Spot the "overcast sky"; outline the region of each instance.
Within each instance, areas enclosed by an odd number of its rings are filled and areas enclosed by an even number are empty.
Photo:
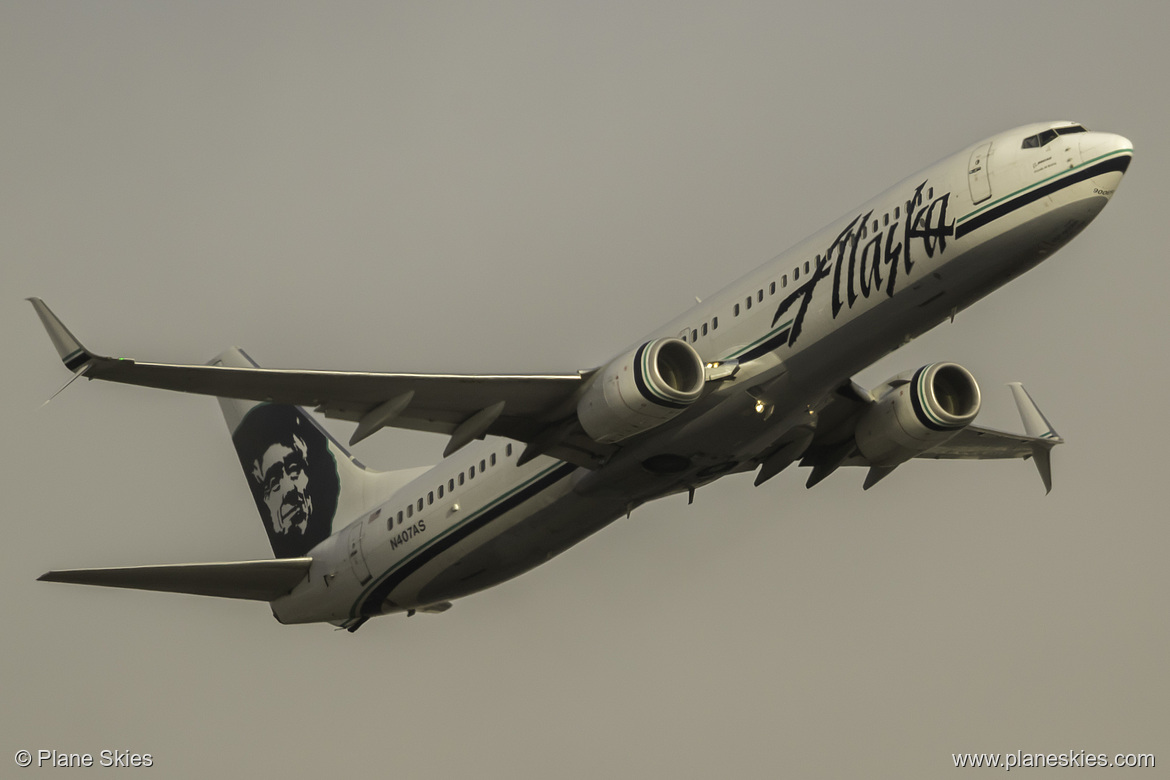
[[[1169,9],[1155,2],[634,3],[6,2],[0,3],[0,342],[4,363],[0,671],[0,767],[19,749],[152,753],[154,777],[380,775],[409,778],[939,777],[953,771],[952,752],[1148,752],[1170,766],[1170,628],[1165,436],[1168,420],[1165,200]],[[642,508],[543,567],[437,615],[375,619],[353,635],[322,625],[281,627],[263,604],[34,582],[48,568],[250,559],[271,555],[216,404],[207,398],[84,382],[40,408],[68,377],[24,296],[41,295],[92,350],[153,360],[200,362],[237,343],[267,366],[408,371],[563,372],[589,367],[912,172],[1001,129],[1053,118],[1130,136],[1137,155],[1114,201],[1078,239],[1040,267],[857,377],[866,386],[936,359],[965,364],[983,385],[982,425],[1020,430],[1006,382],[1022,380],[1068,443],[1054,453],[1055,490],[1047,497],[1031,463],[913,463],[865,493],[862,472],[839,473],[809,492],[797,468],[756,489],[745,475]],[[380,468],[435,462],[442,438],[386,430],[357,446],[357,456]]]

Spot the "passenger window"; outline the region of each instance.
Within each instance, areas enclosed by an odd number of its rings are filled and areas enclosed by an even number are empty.
[[[449,480],[448,485],[448,490],[450,491],[454,491],[455,487],[455,482],[454,478],[453,478]]]
[[[438,490],[438,496],[440,499],[443,498],[444,494],[444,487],[443,485],[439,485]]]
[[[786,274],[782,276],[781,282],[781,286],[782,288],[786,288],[787,284],[787,276]]]
[[[804,271],[806,274],[810,272],[810,264],[807,260],[804,264]]]
[[[889,224],[889,214],[887,213],[883,215],[883,226],[888,226]]]
[[[485,460],[481,459],[480,464],[480,471],[482,472],[486,471],[486,465]]]
[[[422,497],[420,497],[417,501],[417,507],[419,511],[422,511],[424,505],[424,501]]]
[[[894,206],[894,219],[901,219],[902,215],[902,206]]]
[[[462,486],[465,482],[465,477],[464,473],[461,472],[458,476],[458,484]]]
[[[759,289],[757,294],[757,298],[758,302],[762,302],[764,295],[763,289]]]
[[[740,312],[740,304],[736,303],[734,307],[734,316],[739,316]]]
[[[712,330],[717,329],[718,325],[718,321],[717,317],[714,317],[712,321]]]
[[[400,510],[397,514],[397,524],[401,525],[403,521],[403,512]]]
[[[429,491],[427,497],[427,505],[433,505],[434,501],[434,491]]]
[[[878,220],[875,219],[873,222],[873,232],[877,233],[879,231],[879,227]]]
[[[752,300],[750,296],[746,298],[746,304],[745,304],[747,309],[750,309],[752,305]]]
[[[469,468],[468,475],[468,479],[473,479],[475,475],[475,467],[474,465]]]
[[[506,456],[511,456],[512,454],[512,444],[508,443],[505,450]]]
[[[696,330],[692,330],[691,333],[691,340],[693,341],[697,341],[698,337],[698,331]]]
[[[799,280],[800,271],[799,267],[798,267],[794,269],[793,274],[793,278],[794,282],[798,280]]]
[[[776,291],[776,285],[775,281],[770,283],[769,293],[770,295],[774,295]]]
[[[497,461],[497,457],[495,453],[490,454],[490,465],[495,466]]]
[[[703,336],[706,336],[708,332],[708,327],[707,323],[703,323],[701,327],[701,332]]]
[[[412,505],[408,505],[406,513],[407,518],[409,518],[413,516],[413,503]]]

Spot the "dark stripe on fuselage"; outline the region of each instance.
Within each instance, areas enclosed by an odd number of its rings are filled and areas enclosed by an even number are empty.
[[[1108,172],[1125,172],[1132,158],[1129,154],[1116,156],[1097,164],[1075,172],[1066,177],[1037,188],[986,211],[956,227],[955,237],[960,238],[969,233],[1044,197],[1052,194],[1064,188]]]
[[[360,606],[359,614],[365,617],[380,614],[382,604],[394,588],[433,559],[497,518],[519,506],[571,474],[577,468],[574,464],[565,463],[490,508],[421,551],[414,557],[390,572],[364,596]]]
[[[790,328],[785,328],[772,337],[762,342],[757,346],[738,356],[735,359],[743,363],[753,360],[766,354],[788,343],[789,340]]]
[[[689,405],[669,401],[654,394],[647,385],[642,371],[643,357],[646,349],[652,342],[648,342],[640,347],[634,356],[634,377],[637,389],[646,400],[663,407],[673,409],[685,409]]]

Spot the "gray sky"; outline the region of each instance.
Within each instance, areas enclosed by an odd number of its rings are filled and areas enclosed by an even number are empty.
[[[0,291],[0,338],[5,364],[2,581],[0,767],[19,749],[151,752],[158,778],[387,771],[399,777],[941,777],[957,752],[1151,752],[1170,765],[1170,640],[1163,434],[1167,426],[1165,204],[1169,10],[1161,3],[898,2],[857,8],[805,3],[139,3],[9,2],[0,5]],[[797,469],[757,489],[743,476],[643,508],[540,569],[438,615],[373,620],[356,634],[276,624],[263,604],[35,583],[47,568],[244,559],[271,555],[213,400],[88,382],[37,408],[68,378],[24,296],[41,295],[92,349],[144,359],[199,362],[236,343],[270,366],[425,371],[565,371],[590,366],[896,181],[980,138],[1018,124],[1066,118],[1131,137],[1137,156],[1113,203],[1082,236],[1039,268],[859,376],[863,385],[936,359],[956,360],[973,371],[984,389],[983,425],[1020,429],[1005,382],[1022,380],[1068,443],[1054,454],[1056,489],[1047,498],[1031,464],[912,464],[864,494],[861,473],[839,473],[811,492]],[[356,448],[375,467],[407,467],[437,460],[441,438],[384,431]]]

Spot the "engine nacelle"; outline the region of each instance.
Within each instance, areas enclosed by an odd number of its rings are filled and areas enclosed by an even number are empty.
[[[948,440],[972,422],[980,409],[981,397],[977,383],[969,371],[955,363],[935,363],[893,378],[874,391],[876,402],[860,417],[855,430],[855,440],[859,449],[872,465],[891,467],[910,459]]]
[[[578,418],[585,432],[598,443],[614,443],[659,425],[677,416],[701,396],[705,380],[703,361],[691,345],[679,339],[665,338],[648,342],[611,362],[600,371],[577,405]]]

